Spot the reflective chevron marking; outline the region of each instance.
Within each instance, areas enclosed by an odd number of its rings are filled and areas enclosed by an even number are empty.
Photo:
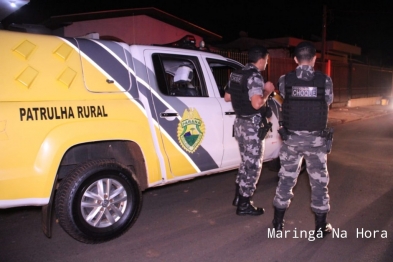
[[[126,64],[115,54],[111,51],[107,47],[96,41],[91,41],[98,45],[104,49],[115,59],[129,72],[135,77],[136,81],[142,85],[142,87],[147,88],[154,96],[157,99],[169,109],[176,110],[160,97],[156,91],[145,81],[136,75],[135,71]],[[172,137],[163,127],[159,128],[159,124],[156,119],[153,118],[153,125],[158,128],[171,143],[189,162],[197,172],[201,172],[199,168],[192,159],[178,144],[175,140],[176,136]],[[115,84],[118,89],[124,91],[124,94],[134,103],[135,103],[142,112],[146,117],[148,113],[153,116],[150,111],[151,105],[148,100],[144,95],[139,92],[139,99],[145,104],[149,104],[149,109],[145,109],[144,107],[135,100],[130,93],[126,92],[124,88],[115,81],[114,85]],[[96,68],[104,75],[108,78],[114,78],[104,70],[90,57],[86,54],[79,48],[72,43],[62,38],[60,38],[64,41],[68,42],[79,54]],[[164,161],[161,154],[160,156],[159,154],[160,164],[165,180],[166,180],[167,176],[164,166],[165,166]],[[157,152],[160,152],[158,142],[154,135],[153,139]],[[175,117],[180,121],[182,117]],[[150,127],[153,132],[155,133],[154,128]],[[79,42],[75,39],[77,46]],[[147,110],[150,112],[145,112]]]

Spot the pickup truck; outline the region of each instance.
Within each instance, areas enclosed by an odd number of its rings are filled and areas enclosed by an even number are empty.
[[[146,189],[238,168],[240,160],[238,147],[233,135],[233,124],[235,117],[231,104],[224,101],[224,88],[232,71],[244,66],[238,62],[210,52],[161,46],[135,45],[97,39],[71,38],[0,30],[0,208],[9,208],[21,206],[42,206],[42,229],[47,237],[51,237],[52,213],[56,215],[58,223],[70,236],[83,243],[100,243],[118,237],[127,231],[137,219],[142,205],[142,192]],[[277,159],[281,141],[277,131],[278,124],[277,117],[281,103],[278,98],[271,98],[268,102],[274,113],[270,120],[274,125],[266,140],[265,161]],[[193,92],[177,92],[184,87]]]

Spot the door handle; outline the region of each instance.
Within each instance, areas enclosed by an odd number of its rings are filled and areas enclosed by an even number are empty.
[[[179,115],[177,113],[173,113],[163,112],[159,114],[161,115],[159,116],[164,117],[175,117]]]
[[[235,112],[225,112],[225,115],[235,115]]]

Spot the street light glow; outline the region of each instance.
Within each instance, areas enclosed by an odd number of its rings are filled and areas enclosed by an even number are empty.
[[[16,8],[16,6],[15,2],[10,2],[10,6],[14,8]]]

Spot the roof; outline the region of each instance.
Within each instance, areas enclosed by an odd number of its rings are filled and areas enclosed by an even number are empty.
[[[81,13],[66,15],[53,16],[43,23],[44,25],[53,30],[71,24],[69,23],[90,20],[104,19],[109,18],[114,18],[130,16],[145,15],[187,31],[193,34],[196,34],[202,37],[207,41],[214,41],[221,40],[223,37],[196,25],[165,12],[159,9],[152,7],[146,8],[121,9],[117,10],[110,10],[93,12]]]
[[[293,37],[287,37],[267,39],[258,39],[247,37],[241,37],[229,43],[221,45],[218,47],[229,49],[243,51],[247,50],[251,47],[257,45],[262,45],[269,49],[280,48],[292,48],[297,46],[301,42],[306,40]],[[334,54],[339,56],[356,55],[361,55],[361,48],[359,47],[336,41],[326,41],[326,47],[327,53]],[[321,49],[321,42],[314,42],[316,49],[319,50]]]

